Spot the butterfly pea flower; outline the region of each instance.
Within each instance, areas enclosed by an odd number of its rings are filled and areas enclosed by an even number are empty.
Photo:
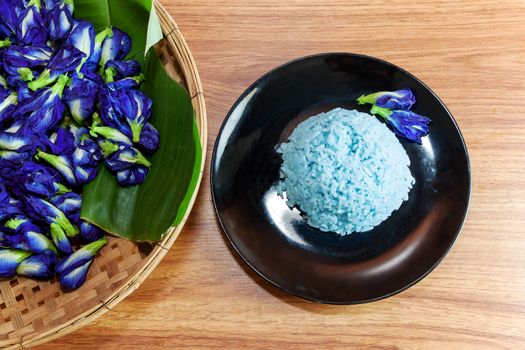
[[[138,61],[134,60],[121,61],[113,60],[109,60],[106,64],[104,74],[106,82],[113,82],[127,77],[131,77],[140,75],[141,71],[141,67]]]
[[[64,45],[53,57],[46,68],[39,76],[36,80],[31,81],[28,85],[29,88],[34,91],[55,82],[60,75],[66,74],[76,69],[80,64],[85,55],[83,52],[72,46]]]
[[[73,71],[72,71],[68,74],[71,78],[72,79],[76,78],[81,79],[88,79],[98,84],[99,86],[104,83],[103,77],[102,77],[95,71],[92,68],[89,64],[80,62],[82,63]]]
[[[51,253],[58,254],[57,249],[48,237],[41,233],[42,232],[41,228],[33,223],[29,219],[19,216],[6,222],[5,227],[15,231],[15,233],[23,238],[25,249],[35,253]]]
[[[16,167],[20,166],[23,162],[31,159],[34,153],[34,149],[38,147],[36,142],[38,142],[38,138],[35,138],[35,143],[16,151],[12,150],[4,149],[0,148],[0,165],[3,167]]]
[[[8,74],[15,74],[17,69],[25,67],[32,68],[39,66],[44,65],[49,63],[53,54],[53,50],[48,46],[44,45],[38,46],[27,46],[13,45],[5,49],[3,58],[4,62],[3,66]]]
[[[45,252],[57,254],[57,250],[53,243],[42,233],[40,227],[34,224],[28,219],[22,216],[17,217],[9,220],[5,223],[5,227],[15,232],[15,234],[11,236],[7,235],[4,237],[8,240],[12,237],[17,239],[19,244],[14,246],[12,241],[10,248],[28,250],[34,253],[43,253]]]
[[[144,182],[148,172],[148,168],[144,166],[135,166],[135,167],[119,171],[116,174],[117,181],[121,187],[130,187],[142,184]]]
[[[23,163],[19,170],[17,172],[17,178],[16,183],[19,183],[23,191],[46,198],[49,198],[57,194],[66,193],[70,191],[67,187],[60,183],[60,175],[55,169],[30,161],[28,161]]]
[[[15,117],[28,114],[27,119],[27,125],[32,133],[42,133],[46,132],[62,120],[65,107],[61,99],[62,93],[69,78],[65,75],[61,75],[52,87],[39,90],[35,97],[19,108],[15,112]]]
[[[23,161],[31,157],[31,150],[33,146],[30,135],[23,136],[19,136],[10,134],[5,132],[0,134],[0,160],[14,164],[18,164]]]
[[[16,174],[10,182],[10,190],[15,196],[22,197],[28,192],[35,195],[47,198],[54,195],[57,191],[57,187],[55,187],[56,180],[49,170],[49,168],[31,161],[27,161],[22,163],[20,167],[15,170]],[[56,171],[53,173],[57,174]]]
[[[393,127],[394,131],[397,135],[405,138],[411,141],[421,144],[421,138],[429,133],[429,129],[428,124],[430,123],[430,119],[410,111],[396,110],[392,111],[388,109],[380,107],[374,105],[371,110],[371,113],[378,115],[385,119],[386,122]]]
[[[108,91],[113,92],[118,92],[124,90],[134,89],[138,89],[140,85],[144,80],[144,74],[140,74],[135,76],[127,77],[112,82],[108,82],[105,87]]]
[[[81,60],[86,57],[86,53],[72,45],[64,44],[55,54],[49,63],[48,67],[54,71],[62,71],[61,75],[62,74],[74,70],[79,65]]]
[[[17,217],[10,219],[4,224],[4,227],[14,231],[17,230],[20,226],[28,221],[27,219],[21,216],[17,216]]]
[[[8,83],[16,89],[22,88],[25,84],[35,78],[32,70],[28,68],[19,68],[15,74],[9,75],[8,74],[7,79]]]
[[[78,267],[83,265],[94,258],[100,249],[104,247],[107,243],[107,240],[104,236],[103,238],[88,244],[77,250],[73,253],[60,261],[56,267],[56,272],[59,274],[66,274],[71,271]]]
[[[148,98],[145,94],[138,90],[131,89],[112,92],[104,92],[100,98],[101,115],[102,119],[107,125],[117,129],[128,135],[131,134],[132,140],[135,144],[139,142],[143,126],[151,116],[152,106],[152,100]]]
[[[101,68],[101,75],[107,62],[111,60],[122,60],[127,56],[131,49],[132,42],[130,36],[116,28],[112,28],[111,32],[105,39],[101,47],[100,58],[99,64]]]
[[[10,125],[6,125],[6,127],[4,130],[5,133],[14,134],[18,133],[25,124],[23,120],[13,120],[11,124],[10,122]]]
[[[59,281],[61,285],[64,289],[68,291],[77,289],[85,283],[90,266],[93,260],[89,260],[89,261],[67,273],[68,274],[63,274],[59,275]]]
[[[135,148],[127,145],[121,144],[116,152],[112,153],[107,159],[106,157],[106,163],[109,169],[116,172],[127,169],[132,168],[136,166],[143,166],[149,168],[151,164],[142,153]]]
[[[67,290],[74,290],[81,286],[85,281],[90,266],[99,250],[107,244],[106,238],[102,238],[98,240],[88,244],[76,251],[75,252],[59,262],[56,266],[56,272],[59,276],[59,280],[63,288]]]
[[[104,124],[119,130],[123,130],[120,127],[122,123],[119,118],[119,112],[120,114],[118,96],[119,90],[112,90],[108,88],[110,84],[102,87],[99,96],[99,102],[100,115],[97,115]]]
[[[52,153],[59,155],[62,154],[69,154],[73,152],[75,148],[76,142],[76,133],[78,132],[82,133],[81,128],[77,129],[71,126],[65,128],[63,127],[59,127],[56,132],[52,134],[49,138],[49,147]]]
[[[51,10],[58,7],[59,8],[63,8],[72,14],[74,10],[74,1],[72,0],[41,0],[44,6],[47,10]]]
[[[127,138],[132,139],[132,134],[130,126],[123,117],[123,113],[120,106],[121,100],[120,93],[121,95],[121,90],[112,90],[106,87],[102,88],[101,92],[99,96],[100,118],[105,125],[125,135]],[[127,143],[127,140],[122,142]],[[121,142],[123,141],[117,141],[115,142]],[[130,140],[129,144],[131,144]]]
[[[365,104],[371,104],[383,108],[401,110],[409,110],[416,101],[415,97],[410,88],[400,90],[394,91],[385,91],[377,92],[372,94],[360,96],[357,100],[358,104],[362,105]]]
[[[51,153],[44,152],[42,149],[37,149],[36,158],[45,162],[58,171],[70,185],[77,185],[77,181],[75,176],[74,167],[71,160],[71,155],[75,149],[75,143],[74,134],[63,128],[59,128],[55,133],[50,136],[49,141],[49,146]]]
[[[100,136],[108,140],[116,143],[120,143],[128,145],[133,145],[129,137],[118,130],[112,127],[104,126],[97,121],[92,124],[90,131],[91,135],[96,136]],[[113,148],[114,146],[110,147]]]
[[[78,228],[73,225],[62,211],[52,204],[45,200],[34,196],[29,195],[25,197],[26,206],[28,210],[27,211],[27,215],[31,214],[34,219],[39,219],[44,221],[51,225],[56,225],[64,231],[68,237],[75,237],[79,232]]]
[[[22,214],[21,207],[20,203],[17,200],[13,199],[7,190],[5,185],[2,183],[0,183],[0,221],[18,215]]]
[[[60,210],[67,215],[80,211],[82,203],[82,198],[79,194],[72,192],[61,194],[55,196],[50,199],[50,203],[52,204]]]
[[[8,192],[7,191],[6,184],[12,183],[18,165],[3,162],[1,167],[0,165],[0,202],[5,201],[7,197],[2,197],[1,195],[5,190],[7,194]]]
[[[16,33],[17,40],[24,45],[42,45],[46,43],[48,34],[45,21],[40,10],[40,4],[38,0],[29,2],[33,5],[26,8],[18,15]]]
[[[24,86],[25,81],[31,81],[34,77],[34,70],[38,67],[49,63],[53,52],[51,48],[47,46],[25,46],[13,45],[4,50],[3,55],[3,67],[7,75],[6,81],[12,86],[17,87]]]
[[[101,148],[104,159],[108,157],[119,149],[119,148],[118,144],[112,143],[111,141],[105,140],[100,140],[99,143],[99,147]]]
[[[29,230],[24,232],[24,236],[28,246],[29,250],[35,253],[47,253],[51,252],[57,254],[58,254],[57,249],[51,240],[45,235],[37,231],[33,230]]]
[[[73,249],[68,237],[73,237],[77,235],[79,231],[69,220],[62,211],[43,199],[31,196],[26,196],[25,198],[26,204],[26,213],[36,220],[42,220],[50,224],[50,231],[53,242],[60,252],[67,254],[72,253]],[[40,245],[48,245],[44,242],[37,242],[36,239],[41,239],[43,238],[35,234],[29,234],[30,238],[34,238],[29,245],[39,246]]]
[[[72,12],[69,7],[64,3],[60,4],[52,4],[54,5],[51,9],[48,6],[57,1],[48,1],[49,5],[45,4],[48,11],[47,18],[48,16],[49,38],[54,41],[66,39],[73,26],[73,21]]]
[[[68,218],[71,222],[72,223],[79,228],[79,233],[80,231],[80,227],[82,223],[82,220],[80,215],[80,211],[76,211],[68,214],[67,215]]]
[[[0,86],[0,101],[2,101],[8,97],[9,95],[13,93],[10,89],[7,89]]]
[[[73,46],[84,53],[86,58],[90,57],[93,52],[95,43],[96,32],[92,23],[80,20],[74,20],[73,28],[70,34],[66,40],[66,44]]]
[[[17,94],[13,92],[13,93],[10,94],[0,102],[0,123],[11,117],[18,103],[18,98]]]
[[[26,86],[28,85],[21,85],[17,91],[18,104],[19,103],[24,103],[33,98],[34,94],[35,93]]]
[[[135,77],[130,77],[106,84],[107,85],[101,87],[99,98],[100,115],[96,114],[95,122],[99,119],[104,122],[104,124],[117,130],[124,134],[129,138],[133,137],[129,126],[121,116],[122,112],[120,106],[121,101],[120,94],[123,90],[137,89],[142,79],[142,76],[137,76]]]
[[[4,231],[0,231],[0,248],[11,248],[11,246],[10,237],[13,235],[3,232]]]
[[[143,183],[151,163],[136,149],[127,145],[120,144],[118,150],[111,154],[106,159],[106,164],[110,170],[116,173],[117,181],[122,187],[129,187]]]
[[[77,123],[81,124],[94,114],[99,88],[99,84],[91,79],[82,79],[75,77],[72,78],[70,86],[65,90],[64,99],[68,106],[72,117]]]
[[[51,144],[51,149],[54,154],[48,153],[41,150],[37,151],[37,157],[45,161],[59,171],[70,185],[75,185],[83,184],[92,181],[97,174],[99,162],[102,156],[102,152],[96,142],[90,139],[87,130],[83,128],[83,135],[76,140],[74,134],[69,130],[59,128],[56,134],[56,138]]]
[[[70,185],[77,185],[77,180],[75,176],[74,167],[69,157],[64,155],[56,155],[45,152],[39,149],[36,154],[36,158],[40,160],[44,161],[56,169],[64,178]]]
[[[84,55],[81,62],[77,68],[77,72],[80,72],[84,64],[88,61],[89,57],[93,54],[95,47],[95,43],[96,33],[93,24],[89,22],[75,20],[71,31],[65,42],[67,46],[68,45],[74,47],[83,53]],[[79,73],[80,77],[83,75]]]
[[[31,157],[29,154],[25,152],[21,152],[21,153],[13,151],[8,151],[0,150],[0,165],[2,166],[6,166],[9,164],[20,164]]]
[[[2,242],[1,240],[0,245],[1,247],[13,249],[26,251],[30,251],[30,250],[27,244],[23,235],[17,234],[4,234],[2,237]]]
[[[113,31],[111,27],[107,27],[102,31],[96,34],[94,42],[93,50],[91,54],[88,58],[86,62],[84,67],[86,67],[89,71],[93,72],[97,71],[101,55],[102,47],[103,43],[107,37],[113,35]]]
[[[150,154],[154,152],[159,148],[160,142],[160,135],[156,128],[150,123],[146,123],[143,128],[140,136],[139,145],[146,151]]]
[[[20,220],[18,215],[16,218],[10,219],[4,224],[4,228],[7,233],[3,233],[0,242],[0,246],[19,250],[23,250],[30,251],[26,240],[24,235],[17,230],[13,229],[20,224]]]
[[[141,133],[144,125],[151,116],[152,106],[152,100],[139,90],[129,90],[122,93],[127,97],[121,100],[121,109],[131,129],[132,136],[135,143],[139,142]]]
[[[28,121],[24,121],[22,128],[14,133],[10,133],[6,131],[0,134],[0,159],[4,161],[19,166],[22,162],[31,158],[37,148],[41,146],[42,142],[41,138],[37,135],[34,135],[30,132],[23,130]]]
[[[90,182],[96,175],[98,170],[98,166],[102,157],[102,152],[97,142],[90,138],[89,130],[85,128],[77,128],[76,126],[70,125],[68,129],[73,136],[74,134],[74,142],[75,148],[71,156],[73,165],[75,168],[75,174],[78,182],[83,183]]]
[[[52,239],[55,245],[59,251],[65,254],[70,254],[74,251],[71,243],[66,233],[61,226],[53,222],[50,226],[50,230]]]
[[[21,261],[16,270],[16,274],[23,276],[36,279],[48,279],[53,277],[55,272],[55,266],[58,260],[56,254],[51,254],[43,253],[41,254],[33,255]]]
[[[10,164],[5,164],[5,166],[1,166],[0,169],[0,202],[7,200],[8,197],[2,197],[6,194],[5,193],[9,194],[11,192],[8,192],[6,185],[10,183],[14,176],[13,172],[17,171],[16,170],[16,165]]]
[[[73,137],[73,143],[75,147],[78,147],[86,137],[89,137],[89,130],[85,127],[80,127],[73,123],[72,123],[70,119],[66,120],[66,124],[64,127]]]
[[[32,255],[32,253],[27,251],[21,250],[10,249],[0,248],[0,277],[9,278],[13,277],[16,273],[16,270],[22,261],[23,261]]]
[[[26,149],[31,146],[33,140],[32,135],[14,134],[3,132],[0,135],[0,149],[8,150],[13,151],[21,151]]]
[[[77,182],[82,184],[92,181],[96,176],[98,172],[98,165],[102,157],[102,152],[98,144],[86,135],[84,135],[72,155],[72,161]]]
[[[13,39],[15,35],[17,25],[17,21],[18,17],[16,13],[16,8],[13,3],[9,0],[0,0],[0,12],[2,16],[0,23],[0,38],[10,39],[9,38]]]
[[[88,242],[93,242],[99,240],[104,237],[104,233],[101,229],[94,225],[88,222],[82,220],[79,227],[80,229],[80,237],[84,240]]]

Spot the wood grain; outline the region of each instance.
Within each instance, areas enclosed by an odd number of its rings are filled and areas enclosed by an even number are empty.
[[[268,284],[243,265],[224,240],[214,214],[209,187],[208,165],[199,198],[185,230],[159,267],[134,294],[93,324],[38,349],[205,349],[288,348],[317,349],[323,348],[359,349],[512,349],[525,348],[525,76],[525,2],[521,0],[489,1],[367,1],[325,0],[261,1],[161,0],[179,25],[191,47],[200,70],[208,105],[209,125],[209,156],[221,123],[229,108],[245,88],[258,77],[275,66],[300,56],[327,51],[347,51],[371,55],[388,60],[408,70],[423,80],[443,99],[454,115],[467,142],[473,170],[473,190],[469,215],[460,238],[444,262],[429,276],[412,288],[387,300],[358,306],[331,306],[315,304],[290,296]]]

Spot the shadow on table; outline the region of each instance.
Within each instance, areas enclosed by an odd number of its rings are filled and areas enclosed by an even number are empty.
[[[335,305],[319,303],[307,300],[293,295],[273,285],[267,281],[247,265],[234,249],[226,237],[222,228],[220,228],[222,239],[231,254],[237,263],[244,272],[247,275],[261,288],[274,297],[287,304],[304,311],[321,315],[334,315],[342,313],[347,313],[351,310],[359,314],[371,311],[370,307],[372,304],[348,305]],[[374,305],[383,304],[382,300],[374,303]],[[215,217],[216,224],[221,227],[217,217]]]

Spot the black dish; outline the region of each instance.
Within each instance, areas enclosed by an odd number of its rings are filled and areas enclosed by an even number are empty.
[[[465,144],[453,117],[435,94],[419,80],[407,72],[387,62],[367,56],[344,53],[331,53],[302,58],[284,65],[263,76],[244,92],[228,114],[216,142],[211,167],[212,194],[218,217],[226,235],[237,252],[256,272],[275,285],[297,296],[320,302],[340,304],[360,303],[380,299],[402,291],[426,276],[443,258],[458,236],[467,212],[471,184],[469,160]],[[274,149],[279,143],[285,141],[295,126],[307,117],[339,106],[369,113],[369,107],[356,105],[355,101],[361,94],[384,90],[394,90],[410,87],[418,98],[413,110],[432,119],[431,130],[422,145],[400,140],[411,160],[411,171],[416,181],[407,201],[384,222],[369,232],[340,236],[334,233],[325,233],[310,227],[297,209],[290,210],[273,188],[278,183],[281,159]]]

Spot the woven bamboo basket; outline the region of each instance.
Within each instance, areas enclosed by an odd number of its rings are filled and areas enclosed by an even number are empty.
[[[185,217],[180,226],[170,228],[160,243],[152,244],[142,243],[138,244],[122,239],[112,237],[91,266],[86,283],[76,291],[68,293],[62,291],[58,282],[54,280],[42,282],[24,278],[18,278],[0,282],[0,348],[13,349],[25,348],[44,343],[60,337],[85,325],[103,315],[139,287],[159,263],[176,240],[184,225],[195,200],[202,175],[206,153],[207,128],[205,104],[200,80],[193,57],[176,23],[158,1],[153,0],[165,37],[155,48],[170,75],[187,88],[192,99],[202,147],[202,162],[198,184]]]

